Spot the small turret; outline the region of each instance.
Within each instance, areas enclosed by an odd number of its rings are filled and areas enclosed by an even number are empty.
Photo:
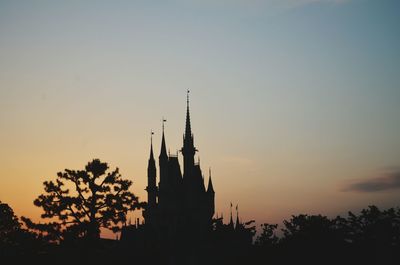
[[[236,210],[237,214],[236,223],[235,229],[238,230],[241,226],[240,219],[239,221],[239,216],[238,205],[236,205]]]
[[[168,160],[168,155],[167,155],[165,139],[164,130],[164,124],[167,120],[163,118],[162,119],[162,137],[161,148],[159,158],[161,160]]]
[[[209,170],[209,178],[207,190],[207,193],[215,194],[215,192],[213,188],[212,180],[211,175],[211,167]]]
[[[233,231],[234,229],[234,224],[232,214],[232,203],[230,203],[230,219],[229,226]]]
[[[213,187],[211,175],[211,167],[209,170],[209,178],[207,190],[207,193],[209,216],[211,219],[214,215],[215,211],[215,193]]]

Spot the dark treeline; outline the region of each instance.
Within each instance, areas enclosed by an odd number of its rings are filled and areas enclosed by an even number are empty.
[[[283,220],[283,237],[277,238],[275,234],[278,225],[263,224],[261,233],[255,241],[255,258],[259,260],[268,260],[273,264],[287,264],[299,261],[316,264],[400,264],[400,208],[391,208],[383,211],[374,206],[370,206],[366,209],[363,209],[360,214],[348,213],[347,217],[339,216],[333,219],[320,215],[308,215],[302,214],[294,216],[289,220]]]
[[[52,240],[44,234],[25,228],[14,214],[12,209],[6,203],[0,203],[0,259],[7,262],[1,264],[20,264],[24,263],[47,264],[125,264],[129,263],[144,264],[296,264],[400,264],[400,208],[391,208],[383,211],[372,205],[358,214],[349,212],[347,217],[337,217],[332,219],[321,215],[307,215],[303,214],[292,216],[291,220],[284,220],[282,228],[283,234],[280,238],[276,235],[278,224],[262,224],[260,233],[256,236],[256,228],[253,221],[234,227],[230,224],[223,224],[221,219],[214,219],[212,229],[200,242],[178,243],[176,249],[170,246],[166,248],[133,238],[129,240],[113,240],[99,239],[95,240],[86,236],[66,239],[58,242]],[[172,261],[168,258],[173,248],[176,252],[175,257]]]
[[[148,265],[199,264],[352,264],[400,264],[400,208],[379,209],[375,206],[370,206],[359,213],[350,212],[344,217],[329,218],[321,215],[294,214],[289,220],[284,220],[281,228],[276,224],[262,224],[257,235],[255,221],[241,223],[238,216],[235,225],[232,219],[225,225],[222,218],[213,219],[204,232],[196,227],[188,227],[177,224],[175,231],[159,231],[155,233],[145,224],[127,222],[127,212],[146,207],[129,189],[133,182],[122,178],[117,169],[108,172],[108,165],[96,159],[87,164],[84,170],[66,170],[57,174],[56,181],[44,181],[44,192],[34,200],[34,205],[43,209],[41,222],[37,223],[26,217],[18,218],[8,204],[0,202],[0,264],[128,264],[132,263]],[[122,234],[119,240],[101,239],[100,234],[102,227]]]

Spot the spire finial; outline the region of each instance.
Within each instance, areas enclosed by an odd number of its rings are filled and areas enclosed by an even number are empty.
[[[162,132],[164,133],[165,122],[167,122],[167,121],[163,116],[162,119]]]
[[[189,108],[189,95],[190,91],[191,90],[187,89],[187,108]]]
[[[190,142],[193,140],[191,129],[190,118],[189,101],[189,95],[190,91],[191,90],[187,89],[187,103],[186,120],[186,124],[184,138]]]

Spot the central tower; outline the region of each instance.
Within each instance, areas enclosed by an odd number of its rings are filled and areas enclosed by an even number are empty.
[[[190,115],[189,104],[189,90],[187,90],[187,102],[186,119],[185,132],[183,136],[183,146],[181,150],[182,154],[184,158],[184,171],[183,175],[184,183],[193,179],[194,157],[197,150],[194,146],[194,138],[191,129]]]

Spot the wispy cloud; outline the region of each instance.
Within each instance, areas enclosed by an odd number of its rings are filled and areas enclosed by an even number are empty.
[[[400,171],[394,171],[379,177],[354,182],[348,185],[342,190],[344,191],[367,192],[377,192],[381,191],[390,190],[400,189]]]

